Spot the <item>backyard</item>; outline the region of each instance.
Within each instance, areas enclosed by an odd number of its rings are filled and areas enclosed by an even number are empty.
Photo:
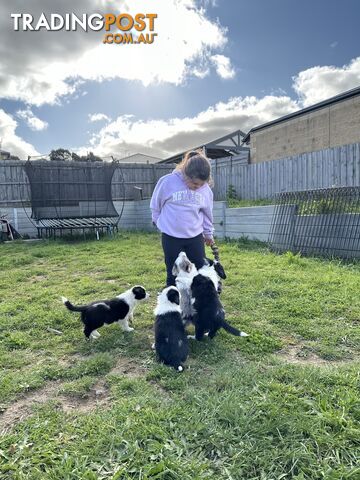
[[[222,299],[229,322],[251,335],[245,339],[232,336],[223,331],[212,341],[192,342],[186,371],[181,374],[156,363],[151,347],[153,315],[157,292],[164,286],[165,268],[158,234],[120,233],[118,237],[84,241],[48,241],[0,244],[0,479],[82,479],[164,479],[168,480],[225,479],[265,480],[280,479],[360,479],[360,435],[359,359],[360,355],[360,264],[301,257],[290,253],[278,255],[269,252],[264,244],[246,241],[219,242],[221,259],[228,276],[223,285]],[[134,316],[135,332],[123,333],[116,324],[100,330],[101,338],[92,342],[85,341],[79,316],[66,310],[59,299],[62,294],[77,304],[114,296],[136,284],[143,284],[151,293],[150,301],[138,306]]]

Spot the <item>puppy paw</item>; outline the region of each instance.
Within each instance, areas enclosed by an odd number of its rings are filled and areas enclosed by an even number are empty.
[[[97,335],[95,332],[92,332],[89,337],[90,340],[97,340],[100,336],[100,335],[97,331]]]
[[[152,343],[151,348],[153,350],[155,350],[156,349],[155,344],[156,343]]]

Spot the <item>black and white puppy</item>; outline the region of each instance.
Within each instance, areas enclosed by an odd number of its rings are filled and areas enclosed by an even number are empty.
[[[67,298],[62,297],[62,301],[68,310],[81,313],[81,320],[84,325],[84,333],[87,338],[97,338],[101,335],[96,329],[106,324],[110,324],[116,322],[120,325],[123,331],[129,332],[135,330],[129,326],[128,321],[133,319],[133,312],[136,305],[140,302],[148,299],[149,295],[143,286],[135,286],[127,291],[112,299],[96,301],[86,305],[76,306],[72,304]]]
[[[185,330],[181,314],[180,305],[180,295],[178,289],[173,286],[165,288],[158,296],[157,305],[154,311],[155,317],[155,348],[158,360],[166,365],[172,366],[176,370],[180,372],[184,370],[183,364],[186,360],[189,352],[188,339]]]
[[[194,264],[190,261],[185,252],[181,251],[175,261],[172,271],[172,274],[176,277],[175,282],[180,294],[180,306],[182,318],[185,323],[191,322],[194,314],[194,310],[192,306],[191,299],[191,286],[193,278],[198,274],[197,270]]]
[[[199,269],[198,273],[208,277],[212,280],[217,291],[220,294],[222,290],[222,286],[221,279],[226,279],[225,271],[222,265],[219,261],[215,260],[214,261],[208,258],[204,258],[204,266],[200,269]]]
[[[225,312],[218,295],[215,284],[211,278],[201,274],[194,277],[191,288],[193,300],[193,306],[197,314],[194,316],[195,332],[195,337],[189,336],[189,338],[194,338],[197,340],[201,340],[206,332],[210,338],[214,337],[219,329],[223,328],[228,332],[237,336],[249,336],[244,332],[240,331],[228,324],[225,319]]]

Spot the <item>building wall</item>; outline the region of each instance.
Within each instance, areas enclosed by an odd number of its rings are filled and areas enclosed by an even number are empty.
[[[354,97],[277,124],[251,134],[251,143],[250,163],[258,163],[282,158],[358,142],[360,141],[360,96]]]

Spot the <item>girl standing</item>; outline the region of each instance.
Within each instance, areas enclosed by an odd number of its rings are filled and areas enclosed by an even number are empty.
[[[152,212],[152,221],[162,233],[162,244],[167,272],[167,286],[175,285],[175,279],[172,273],[173,264],[180,251],[184,251],[198,269],[203,266],[205,254],[205,243],[210,246],[214,243],[213,236],[213,194],[209,184],[211,180],[211,168],[210,163],[206,156],[200,151],[187,152],[182,161],[173,172],[160,178],[154,190],[150,204]]]

